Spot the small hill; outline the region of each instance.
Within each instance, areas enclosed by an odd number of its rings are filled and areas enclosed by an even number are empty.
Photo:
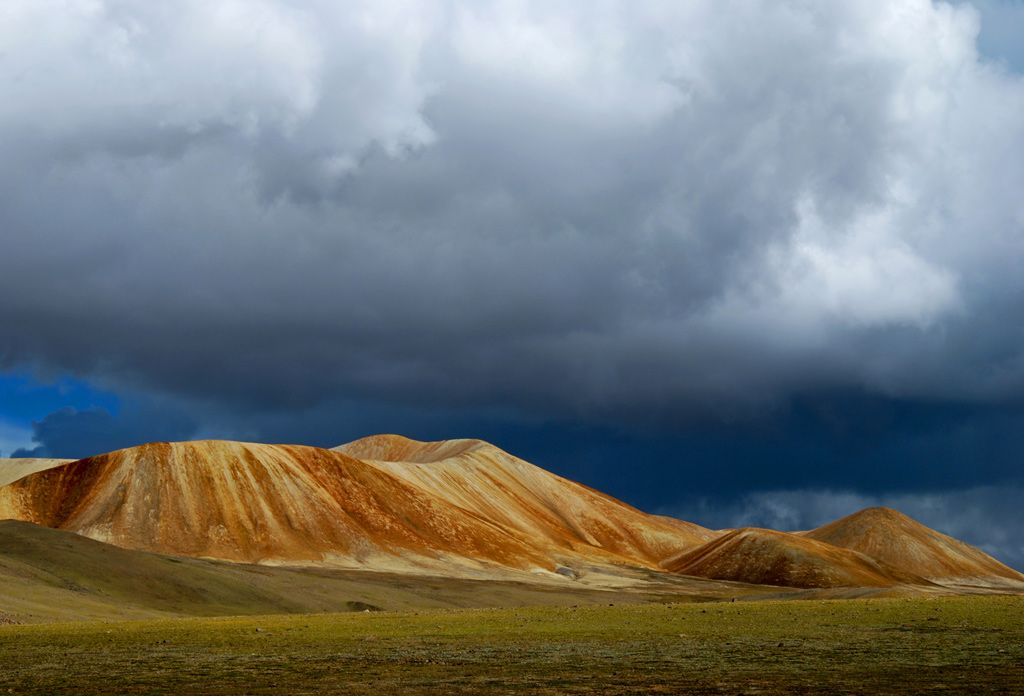
[[[752,528],[735,530],[666,562],[662,567],[672,572],[699,577],[758,584],[805,588],[864,587],[890,587],[900,585],[932,585],[927,580],[864,554],[788,533]]]
[[[437,442],[421,442],[394,435],[368,437],[334,449],[364,461],[452,504],[521,533],[552,554],[571,552],[616,562],[638,563],[656,568],[663,559],[705,543],[704,533],[715,534],[698,526],[649,515],[609,496],[551,473],[513,456],[490,444],[479,440],[453,440]]]
[[[1006,566],[974,547],[924,526],[898,511],[882,507],[872,507],[853,514],[814,530],[799,533],[804,537],[867,554],[909,572],[943,584],[1001,584],[1008,580],[1015,583],[1024,582],[1024,575]]]

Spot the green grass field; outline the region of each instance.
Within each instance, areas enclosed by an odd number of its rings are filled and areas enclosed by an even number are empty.
[[[451,610],[44,624],[0,627],[0,693],[289,694],[489,693],[494,694],[688,693],[693,694],[1015,694],[1024,693],[1024,597],[762,602],[733,602]]]

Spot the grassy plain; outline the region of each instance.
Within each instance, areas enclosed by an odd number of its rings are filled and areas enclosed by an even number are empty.
[[[951,598],[820,601],[754,601],[499,609],[479,609],[43,624],[0,627],[0,692],[35,694],[391,694],[589,694],[610,693],[769,694],[1014,694],[1024,692],[1024,597],[955,597]]]

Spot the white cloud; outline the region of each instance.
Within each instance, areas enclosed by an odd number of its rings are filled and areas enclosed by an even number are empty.
[[[97,129],[109,140],[125,136],[117,131],[124,126],[145,129],[149,138],[162,129],[181,128],[190,133],[219,125],[251,130],[262,118],[278,126],[293,124],[310,112],[319,98],[317,80],[321,58],[316,46],[306,41],[311,19],[281,4],[265,1],[240,3],[228,0],[214,3],[54,2],[6,2],[6,20],[3,24],[4,67],[0,77],[9,96],[1,113],[7,128],[27,129],[48,139],[76,139],[90,136]]]
[[[765,278],[759,283],[737,288],[714,307],[708,320],[711,325],[736,321],[766,335],[778,334],[805,339],[813,344],[824,341],[837,326],[853,329],[903,325],[927,328],[932,322],[961,308],[956,279],[950,271],[929,262],[915,251],[894,227],[893,215],[888,211],[871,211],[850,221],[844,230],[831,230],[818,214],[812,201],[805,198],[796,203],[798,221],[791,237],[775,245],[765,255]]]

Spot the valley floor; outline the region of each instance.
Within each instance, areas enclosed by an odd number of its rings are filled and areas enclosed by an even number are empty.
[[[873,694],[1020,693],[1024,687],[1024,597],[884,598],[828,601],[691,602],[670,604],[446,610],[45,624],[0,626],[0,692],[35,694],[392,694],[600,694],[604,693],[775,694],[869,693]]]

